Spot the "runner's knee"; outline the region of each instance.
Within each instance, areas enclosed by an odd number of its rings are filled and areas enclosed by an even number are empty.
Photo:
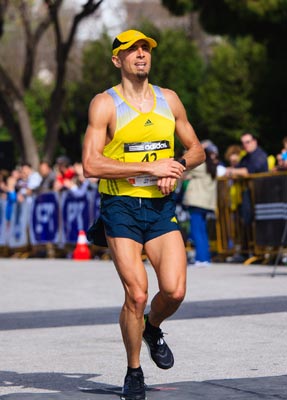
[[[185,291],[186,292],[184,287],[180,288],[177,288],[176,290],[168,292],[162,292],[162,294],[166,299],[166,301],[174,303],[181,303],[184,299],[185,295]]]
[[[147,303],[148,296],[146,292],[136,292],[138,293],[130,294],[127,297],[127,305],[130,310],[140,317],[141,317],[143,313]]]

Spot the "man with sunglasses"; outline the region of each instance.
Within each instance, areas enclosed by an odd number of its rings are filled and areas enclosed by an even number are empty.
[[[242,158],[237,166],[227,168],[226,174],[231,177],[243,177],[253,173],[268,172],[268,162],[267,155],[263,149],[259,146],[256,138],[250,133],[244,133],[241,137],[242,148],[246,151],[246,155]]]

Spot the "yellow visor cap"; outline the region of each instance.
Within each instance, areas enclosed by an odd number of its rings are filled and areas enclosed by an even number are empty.
[[[115,38],[112,47],[112,52],[114,56],[116,56],[120,50],[125,50],[132,46],[134,43],[140,40],[145,40],[149,45],[151,49],[155,47],[157,47],[157,42],[153,39],[149,37],[146,36],[146,35],[139,31],[133,30],[129,30],[121,33]]]

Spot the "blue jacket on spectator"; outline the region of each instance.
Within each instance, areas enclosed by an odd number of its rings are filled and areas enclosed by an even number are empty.
[[[268,168],[267,155],[260,147],[257,147],[254,151],[246,154],[240,161],[236,168],[245,168],[247,169],[249,173],[253,173],[268,172]]]

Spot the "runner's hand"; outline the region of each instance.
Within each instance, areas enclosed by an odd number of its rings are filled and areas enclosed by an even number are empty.
[[[158,189],[160,190],[163,195],[169,195],[172,191],[173,193],[177,180],[174,178],[169,177],[165,177],[163,178],[159,178],[157,182]]]
[[[181,164],[177,161],[171,158],[167,159],[163,159],[155,161],[151,163],[151,170],[150,174],[161,178],[168,177],[178,179],[182,177],[182,175],[186,168]]]

